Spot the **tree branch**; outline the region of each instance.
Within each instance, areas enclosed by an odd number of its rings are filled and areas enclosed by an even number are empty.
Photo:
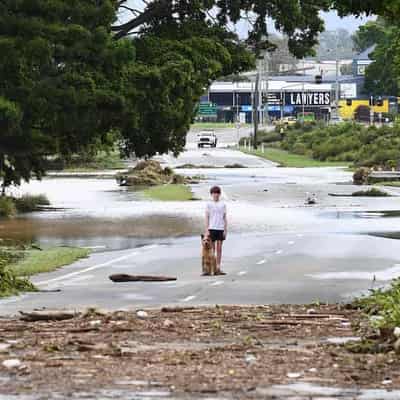
[[[111,27],[112,32],[116,32],[114,38],[116,39],[120,39],[128,35],[130,31],[144,24],[154,17],[157,16],[163,15],[164,13],[168,13],[168,0],[159,0],[158,2],[151,4],[140,14],[136,17],[123,24]]]

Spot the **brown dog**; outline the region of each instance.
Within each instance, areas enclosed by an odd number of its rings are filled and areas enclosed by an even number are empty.
[[[201,235],[202,247],[202,275],[205,276],[213,275],[217,275],[218,273],[216,265],[216,260],[212,246],[212,242],[210,237],[208,236]]]

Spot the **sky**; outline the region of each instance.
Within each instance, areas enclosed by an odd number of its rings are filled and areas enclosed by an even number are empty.
[[[374,19],[374,17],[362,18],[356,18],[351,16],[343,18],[340,18],[335,11],[321,13],[321,15],[325,21],[326,26],[326,30],[335,30],[341,28],[345,29],[352,33],[357,30],[358,27],[363,24],[370,19]],[[243,21],[237,24],[236,29],[240,37],[245,37],[248,29],[247,22]],[[128,3],[129,6],[139,9],[144,9],[145,3],[141,0],[129,0]],[[122,20],[126,20],[126,18],[131,16],[131,14],[127,12],[120,16]],[[273,24],[269,24],[270,26]]]
[[[343,18],[339,17],[336,12],[331,11],[327,13],[321,13],[326,25],[326,30],[335,30],[341,28],[345,29],[352,33],[361,25],[365,24],[369,20],[375,17],[360,18],[356,18],[352,16]]]

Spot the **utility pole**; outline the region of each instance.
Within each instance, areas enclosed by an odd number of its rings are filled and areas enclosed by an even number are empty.
[[[338,33],[336,30],[336,36],[335,57],[336,68],[335,87],[335,99],[334,116],[337,118],[339,114],[339,95],[340,97],[339,90],[340,90],[339,83],[339,75],[340,67],[338,51],[338,43],[339,39],[338,37]]]
[[[302,122],[304,125],[305,121],[305,97],[306,99],[305,92],[305,68],[304,57],[302,61],[303,70],[303,74],[302,91]]]
[[[259,84],[260,76],[259,69],[257,68],[253,98],[253,122],[254,126],[253,141],[253,147],[256,151],[257,147],[257,139],[259,120]]]
[[[263,123],[269,124],[269,68],[268,51],[266,51],[264,55],[264,62],[265,82],[265,95],[266,101],[264,105],[264,116]]]

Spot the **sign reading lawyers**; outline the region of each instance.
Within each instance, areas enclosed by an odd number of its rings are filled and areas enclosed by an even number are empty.
[[[285,92],[285,105],[300,106],[329,106],[331,102],[331,96],[330,92],[314,92],[307,91],[303,92]]]

